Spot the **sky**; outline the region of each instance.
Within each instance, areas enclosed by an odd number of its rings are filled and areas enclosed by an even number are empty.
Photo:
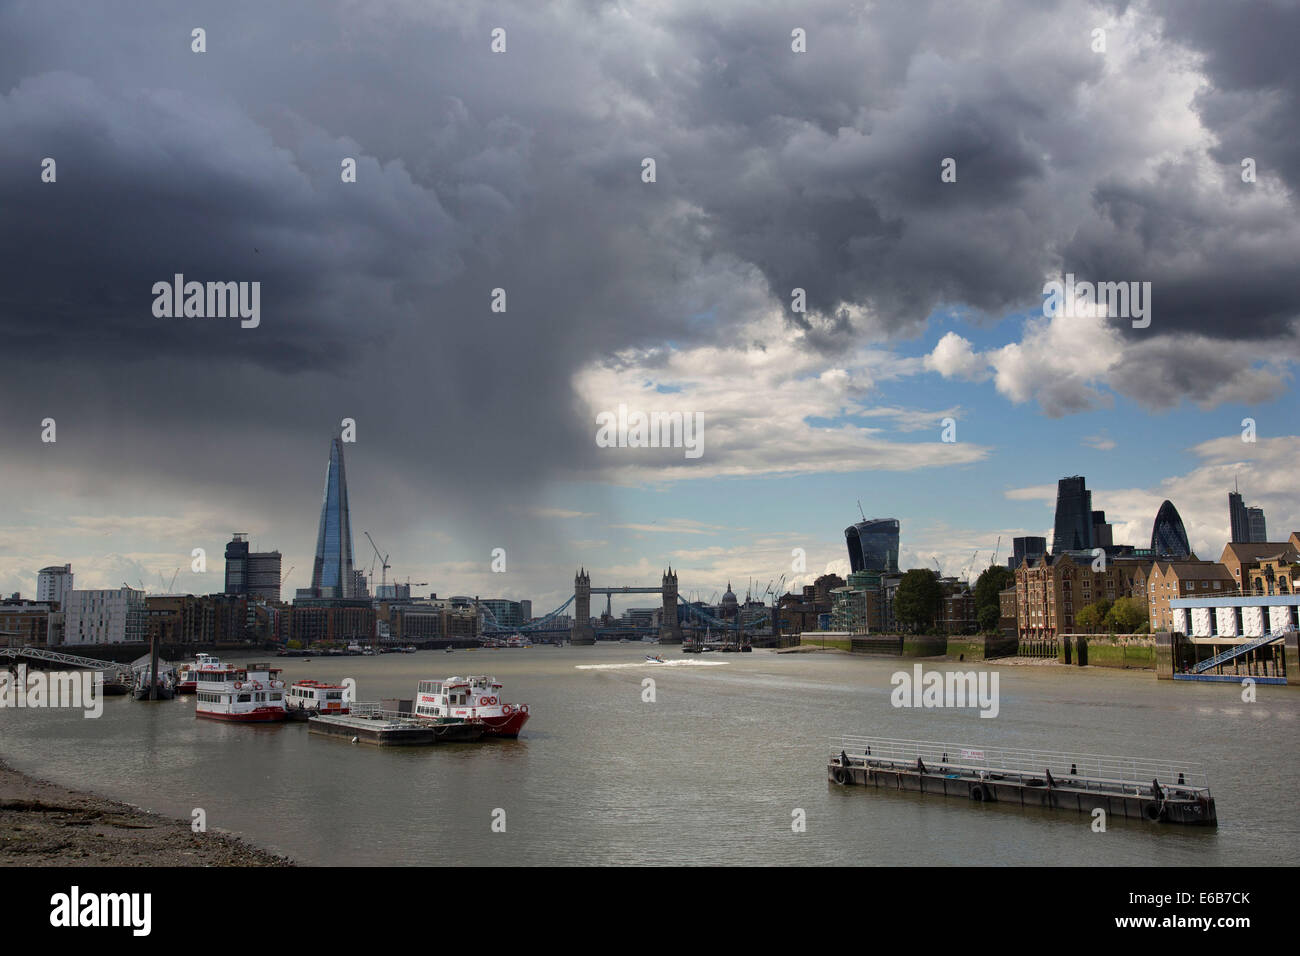
[[[1198,555],[1217,559],[1228,536],[1227,494],[1235,481],[1278,540],[1300,526],[1295,496],[1300,149],[1300,8],[1292,1],[844,3],[455,3],[438,0],[90,4],[0,2],[0,592],[33,595],[40,566],[72,563],[78,586],[220,591],[225,543],[236,530],[283,554],[286,594],[308,585],[330,438],[351,418],[357,439],[346,447],[356,566],[371,568],[367,530],[415,591],[531,599],[538,614],[564,602],[580,565],[598,585],[654,585],[670,563],[688,599],[795,587],[847,566],[842,530],[863,513],[902,521],[902,564],[959,574],[1007,557],[1013,535],[1050,535],[1056,480],[1082,473],[1120,541],[1146,547],[1160,501],[1174,501]],[[260,282],[260,319],[155,315],[153,285],[180,273],[189,281]],[[619,408],[700,416],[703,452],[599,445],[596,416]],[[1149,324],[1092,308],[1047,315],[1044,284],[1068,274],[1092,281],[1150,283]],[[193,548],[206,550],[206,573],[192,570]]]

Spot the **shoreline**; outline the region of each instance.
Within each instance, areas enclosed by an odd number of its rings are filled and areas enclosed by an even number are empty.
[[[15,769],[0,756],[0,866],[295,866],[292,860],[255,846],[238,836],[214,831],[194,833],[188,821],[152,812],[90,792],[73,789],[41,779]]]

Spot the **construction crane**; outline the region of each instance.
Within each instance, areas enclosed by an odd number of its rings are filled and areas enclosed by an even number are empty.
[[[381,587],[386,587],[386,573],[390,566],[388,563],[388,555],[381,555],[380,552],[368,531],[363,532],[374,549],[375,555],[381,565]],[[373,563],[372,561],[371,580],[371,584],[373,588]],[[375,596],[379,596],[377,591]]]
[[[280,581],[280,586],[282,589],[292,571],[294,570],[294,566],[291,566],[287,572],[283,575]]]
[[[932,556],[932,559],[935,564],[937,572],[939,577],[942,577],[943,575],[942,569],[939,563],[937,556]]]
[[[999,535],[997,541],[990,564],[991,567],[997,564],[997,559],[1000,552],[1000,545],[1001,535]]]

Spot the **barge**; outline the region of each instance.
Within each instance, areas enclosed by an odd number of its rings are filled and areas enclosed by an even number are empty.
[[[843,786],[858,785],[960,798],[979,803],[1000,803],[1090,813],[1099,807],[1109,816],[1185,825],[1217,826],[1216,808],[1205,773],[1194,764],[1054,752],[974,748],[940,743],[847,735],[832,739],[827,780]]]
[[[451,719],[438,720],[413,718],[408,714],[380,709],[376,704],[353,703],[349,714],[323,714],[310,717],[307,722],[310,733],[335,737],[382,746],[421,746],[447,742],[470,742],[480,740],[487,727],[482,721]]]

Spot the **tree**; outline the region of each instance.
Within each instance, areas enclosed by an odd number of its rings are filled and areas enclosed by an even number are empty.
[[[1111,602],[1107,599],[1103,598],[1080,609],[1075,619],[1075,630],[1080,633],[1100,633],[1107,615],[1111,608]]]
[[[1137,632],[1142,625],[1147,622],[1146,606],[1136,599],[1129,597],[1123,597],[1116,600],[1104,616],[1104,625],[1110,633],[1132,634]]]
[[[911,569],[906,572],[899,583],[894,601],[894,613],[899,622],[914,630],[922,630],[932,627],[942,606],[943,594],[935,573],[927,569]]]
[[[978,624],[982,631],[995,631],[1001,617],[1000,592],[1014,584],[1014,574],[1005,566],[990,566],[979,575],[974,588],[975,611]]]

